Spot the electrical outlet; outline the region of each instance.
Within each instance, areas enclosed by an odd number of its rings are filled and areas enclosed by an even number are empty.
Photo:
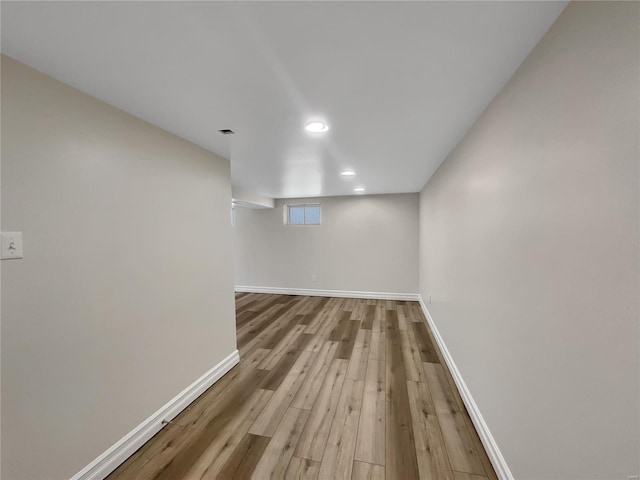
[[[311,281],[313,282],[317,282],[317,275],[313,274],[311,276]]]
[[[19,259],[23,258],[22,232],[1,232],[1,257],[3,260],[8,259]]]

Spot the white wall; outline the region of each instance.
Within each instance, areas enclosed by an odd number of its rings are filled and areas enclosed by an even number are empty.
[[[2,445],[1,447],[2,439],[2,404],[1,400],[2,396],[2,388],[1,390],[2,380],[1,381],[2,374],[1,362],[2,356],[2,309],[1,300],[2,296],[1,293],[2,263],[0,260],[0,479],[4,478],[3,477],[2,472]],[[1,218],[2,205],[1,194],[1,162],[2,156],[0,151],[0,227],[2,225]],[[0,60],[0,77],[1,79],[2,63]],[[1,135],[0,133],[0,149],[1,151]],[[1,133],[1,117],[0,119],[0,131]],[[1,103],[0,105],[0,111],[1,109]],[[0,91],[1,93],[1,86]]]
[[[623,479],[640,473],[639,240],[639,3],[571,3],[522,66],[421,192],[420,291],[425,300],[432,294],[431,314],[516,479]]]
[[[239,204],[247,204],[251,208],[273,208],[275,203],[273,198],[262,195],[236,186],[232,186],[232,191],[233,201]]]
[[[2,60],[2,229],[23,231],[25,260],[2,262],[2,464],[4,479],[56,479],[69,478],[235,349],[235,332],[230,214],[231,192],[229,162],[4,56]]]
[[[273,287],[400,293],[418,293],[418,194],[398,194],[305,199],[278,200],[274,209],[264,210],[236,209],[236,223],[234,227],[235,269],[235,285]],[[321,203],[321,226],[288,226],[283,223],[283,205],[290,203]],[[310,280],[313,274],[317,275],[317,283]]]

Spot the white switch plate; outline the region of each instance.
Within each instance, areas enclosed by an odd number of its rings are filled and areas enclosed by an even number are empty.
[[[1,256],[2,260],[9,259],[19,259],[23,258],[22,232],[1,232]]]

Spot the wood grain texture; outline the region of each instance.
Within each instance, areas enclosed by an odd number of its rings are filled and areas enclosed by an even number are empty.
[[[384,465],[385,461],[385,423],[386,413],[384,381],[374,381],[365,381],[362,405],[357,437],[356,450],[354,458],[359,461],[380,465]]]
[[[298,390],[291,405],[292,407],[306,409],[310,410],[315,402],[319,391],[326,377],[338,347],[338,343],[328,341],[323,344],[322,348],[318,353],[312,366],[302,385]]]
[[[258,462],[263,458],[263,454],[270,440],[268,437],[257,436],[250,434],[246,434],[236,448],[228,461],[223,467],[218,477],[221,479],[229,478],[238,479],[246,479],[250,478]]]
[[[313,407],[302,436],[299,441],[295,454],[297,456],[317,461],[321,461],[329,434],[346,374],[348,363],[346,360],[334,359],[321,387]]]
[[[372,330],[373,326],[375,307],[374,305],[364,305],[364,319],[362,323],[362,328],[368,330]]]
[[[478,452],[467,429],[463,416],[451,392],[442,365],[430,364],[425,365],[427,375],[435,409],[439,421],[451,467],[454,470],[461,472],[482,475],[486,474]]]
[[[150,478],[175,456],[183,446],[187,444],[193,432],[191,428],[170,424],[153,437],[152,441],[148,442],[131,457],[116,469],[109,477],[110,480],[122,480],[126,479],[133,480],[144,480]]]
[[[401,341],[407,380],[422,382],[426,382],[423,364],[416,340],[412,331],[404,331],[400,330]]]
[[[350,478],[353,466],[354,456],[363,395],[364,382],[346,378],[340,398],[320,467],[319,478]]]
[[[247,404],[235,415],[232,421],[226,426],[224,430],[220,431],[204,450],[194,463],[189,470],[189,476],[194,478],[203,479],[212,479],[217,477],[218,473],[235,451],[243,437],[248,431],[250,427],[271,398],[274,392],[267,390],[256,390],[254,394]]]
[[[313,358],[316,354],[312,352],[303,351],[289,373],[287,375],[259,416],[251,427],[249,432],[257,435],[272,436],[303,381],[305,377]]]
[[[407,382],[410,406],[420,477],[425,478],[432,478],[442,480],[453,480],[452,475],[444,441],[441,434],[439,422],[427,383]]]
[[[302,353],[306,345],[310,340],[313,335],[303,333],[299,336],[296,339],[289,347],[285,353],[275,365],[271,369],[262,386],[265,389],[272,390],[276,390],[280,385]]]
[[[387,310],[386,347],[387,352],[386,369],[387,401],[386,406],[386,456],[385,461],[386,477],[393,478],[415,479],[419,477],[413,430],[410,414],[404,357],[402,349],[401,338],[397,320],[397,311]]]
[[[165,480],[268,479],[374,479],[497,480],[488,458],[417,303],[404,301],[315,297],[244,293],[236,295],[237,331],[241,362],[198,398],[108,477],[112,480]]]
[[[417,338],[421,356],[423,362],[434,363],[441,363],[436,352],[436,349],[427,331],[427,325],[423,322],[411,322],[416,339]]]
[[[377,465],[356,461],[354,461],[353,469],[351,479],[354,480],[385,480],[385,470],[383,466]]]
[[[453,473],[454,477],[454,480],[487,480],[487,477],[483,476],[470,474],[461,472],[454,471]]]
[[[372,308],[373,316],[371,329],[372,333],[369,355],[369,359],[381,360],[385,360],[385,320],[376,317],[375,306],[369,306]]]
[[[351,313],[347,311],[342,311],[337,322],[334,326],[327,340],[334,341],[341,341],[350,321],[350,317]]]
[[[298,337],[302,335],[305,328],[303,325],[296,325],[274,346],[269,356],[267,356],[259,366],[260,369],[269,370],[273,369],[289,350],[297,344]]]
[[[253,473],[253,478],[258,479],[272,478],[279,479],[284,477],[290,461],[293,455],[293,451],[298,441],[305,423],[309,414],[308,410],[289,408],[283,418],[266,448],[262,456]]]
[[[300,458],[293,456],[285,473],[285,480],[315,480],[318,478],[320,463],[312,460]]]
[[[260,395],[256,391],[254,385],[259,385],[264,377],[260,370],[255,371],[237,384],[233,384],[229,389],[218,396],[216,401],[206,410],[207,414],[196,419],[191,423],[191,432],[188,439],[176,453],[162,465],[159,465],[157,471],[151,478],[159,480],[168,480],[184,476],[205,453],[211,444],[215,443],[221,432],[227,432],[230,425],[238,421],[239,409],[245,411],[255,400]]]
[[[347,377],[356,380],[364,380],[368,361],[370,343],[371,339],[371,331],[362,329],[358,329],[356,338],[349,364],[347,372]]]
[[[338,350],[336,353],[336,358],[345,359],[350,359],[356,340],[358,332],[360,325],[360,321],[349,320],[341,338]]]

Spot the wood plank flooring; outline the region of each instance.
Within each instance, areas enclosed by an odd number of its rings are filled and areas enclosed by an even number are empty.
[[[238,346],[241,362],[223,377],[109,476],[109,480],[289,479],[349,480],[371,479],[498,480],[416,301],[412,302],[237,293],[236,298]]]

